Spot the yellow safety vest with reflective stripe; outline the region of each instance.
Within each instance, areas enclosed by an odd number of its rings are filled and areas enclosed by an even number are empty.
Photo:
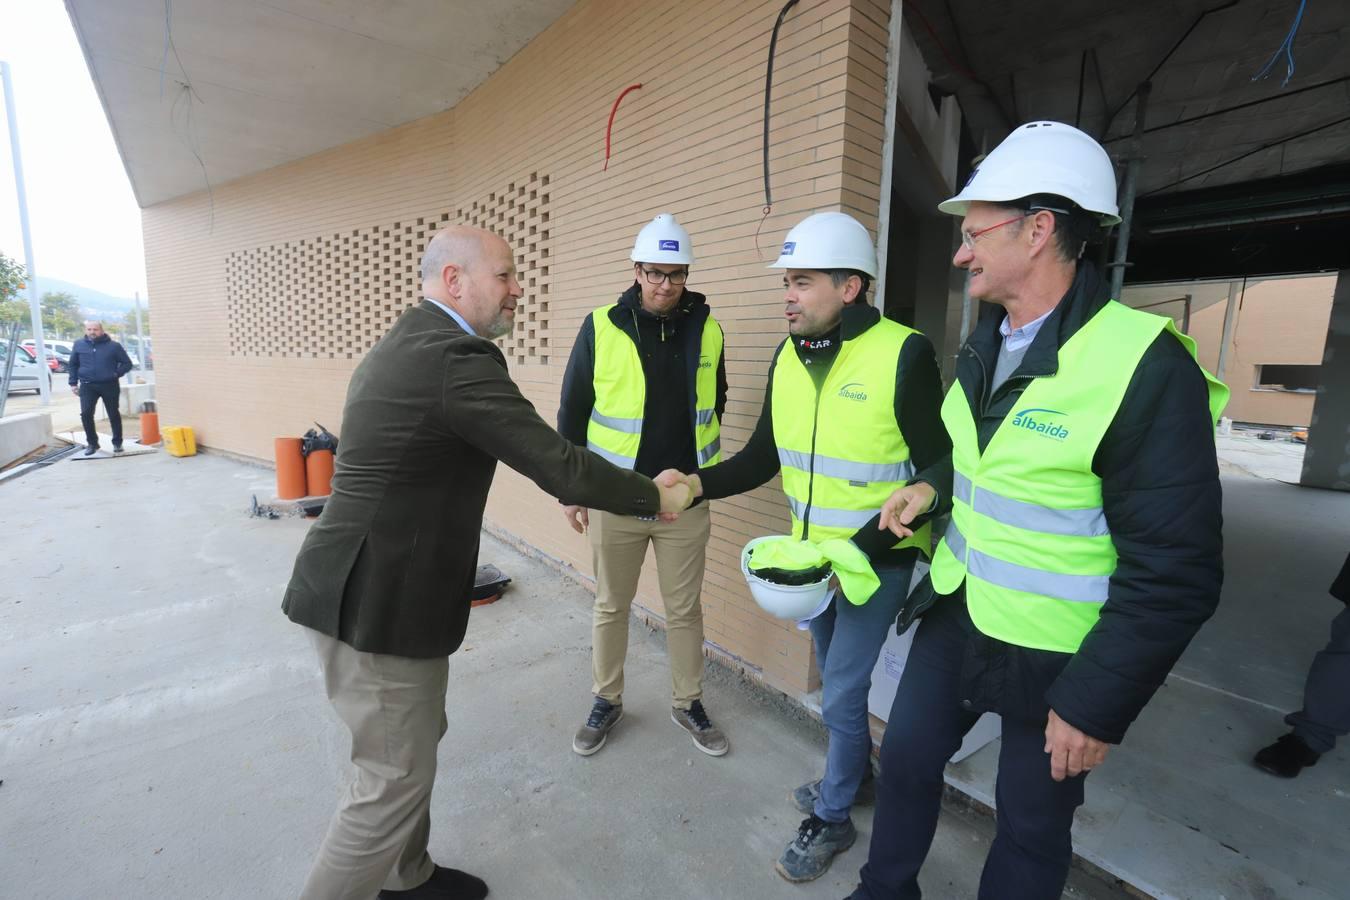
[[[587,448],[617,465],[627,469],[634,469],[642,432],[646,382],[637,346],[632,337],[613,323],[609,314],[615,303],[592,312],[595,343],[593,374],[594,403],[587,429]],[[695,405],[693,427],[699,468],[720,462],[720,423],[716,414],[717,364],[723,353],[723,332],[710,312],[702,328],[699,360],[695,378]]]
[[[1074,653],[1099,617],[1118,558],[1102,507],[1102,481],[1092,470],[1093,459],[1144,353],[1164,330],[1175,335],[1194,357],[1195,342],[1176,331],[1170,319],[1140,312],[1111,300],[1059,349],[1057,374],[1034,379],[981,454],[976,419],[959,384],[948,391],[941,413],[953,443],[954,482],[952,520],[934,555],[931,571],[932,586],[941,594],[953,594],[963,581],[971,620],[982,633],[1020,647]],[[1227,401],[1229,389],[1207,372],[1210,411],[1215,423]]]
[[[843,342],[819,391],[790,339],[783,344],[775,363],[771,396],[772,427],[779,454],[783,489],[789,502],[793,537],[818,542],[833,538],[849,538],[875,515],[894,490],[906,484],[915,475],[909,452],[895,415],[896,372],[903,343],[916,331],[884,318],[856,338]],[[928,555],[931,545],[931,529],[927,526],[896,546],[916,546]]]

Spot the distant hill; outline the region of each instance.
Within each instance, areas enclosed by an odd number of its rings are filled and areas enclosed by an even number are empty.
[[[127,312],[133,310],[135,305],[134,298],[115,296],[77,284],[54,278],[39,275],[36,280],[39,296],[44,293],[65,291],[77,297],[85,313],[100,318],[114,319],[120,321]],[[148,309],[148,305],[143,299],[141,308]]]

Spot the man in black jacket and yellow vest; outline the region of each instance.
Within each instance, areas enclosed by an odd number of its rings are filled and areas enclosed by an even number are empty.
[[[495,339],[510,331],[521,293],[508,243],[488,231],[455,226],[436,232],[421,258],[423,303],[406,311],[352,372],[331,496],[300,550],[282,606],[289,619],[304,626],[320,658],[327,695],[352,734],[352,758],[357,774],[335,817],[300,896],[304,900],[369,900],[373,897],[408,900],[477,900],[488,893],[480,878],[434,864],[427,853],[430,797],[436,771],[437,745],[446,730],[447,657],[459,647],[467,626],[484,508],[498,460],[505,463],[565,501],[633,515],[675,511],[690,502],[688,490],[673,492],[567,442],[539,416],[513,383]]]
[[[1118,222],[1112,161],[1092,137],[1059,122],[1021,125],[983,161],[961,193],[938,207],[962,218],[962,244],[953,262],[969,273],[969,296],[993,305],[966,343],[941,413],[953,445],[950,469],[935,480],[898,490],[882,513],[897,535],[909,534],[911,517],[935,501],[952,515],[927,581],[917,586],[905,616],[927,605],[898,688],[881,749],[881,773],[869,857],[852,900],[919,899],[918,874],[937,827],[945,764],[983,711],[1002,714],[996,831],[978,890],[981,900],[1058,900],[1073,856],[1069,828],[1084,795],[1084,779],[1123,735],[1217,603],[1222,579],[1221,500],[1213,428],[1228,391],[1197,365],[1194,344],[1165,319],[1127,308],[1109,297],[1106,281],[1081,253],[1094,227]]]
[[[634,282],[617,300],[587,315],[571,353],[563,384],[557,425],[561,435],[622,467],[651,477],[668,468],[689,470],[714,464],[720,457],[720,426],[727,394],[722,331],[703,296],[684,287],[694,260],[690,236],[671,214],[660,214],[639,232],[632,253]],[[622,716],[623,675],[631,608],[649,542],[653,546],[666,618],[667,647],[672,680],[672,718],[704,753],[720,757],[730,749],[725,735],[713,725],[702,703],[704,641],[701,594],[710,521],[707,503],[694,506],[674,521],[601,512],[593,520],[584,505],[567,506],[563,512],[576,532],[590,531],[597,594],[593,614],[593,703],[589,715],[574,737],[573,750],[586,757],[599,751]]]
[[[872,668],[906,595],[915,561],[930,549],[929,528],[900,540],[878,528],[880,509],[892,492],[944,460],[951,449],[939,419],[940,378],[932,345],[922,334],[886,318],[866,301],[867,286],[878,270],[873,240],[863,225],[842,211],[810,215],[789,232],[774,268],[783,270],[788,336],[774,356],[759,424],[743,449],[729,461],[687,477],[695,493],[711,500],[752,490],[781,472],[795,537],[805,541],[852,540],[868,557],[881,585],[869,598],[848,597],[841,591],[810,623],[822,685],[822,718],[830,736],[822,778],[797,787],[788,799],[806,817],[775,866],[780,876],[794,883],[817,879],[857,837],[850,815],[853,804],[865,802],[871,790],[871,742],[867,706]],[[662,473],[657,482],[671,483],[675,473]]]

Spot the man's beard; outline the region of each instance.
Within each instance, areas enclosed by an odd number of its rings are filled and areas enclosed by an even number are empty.
[[[487,325],[484,330],[484,337],[490,340],[494,340],[509,334],[512,329],[512,323],[509,317],[509,311],[501,309],[493,319]]]

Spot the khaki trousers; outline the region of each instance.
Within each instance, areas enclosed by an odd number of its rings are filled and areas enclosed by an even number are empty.
[[[623,669],[628,645],[629,617],[649,541],[654,549],[660,588],[665,607],[668,655],[672,679],[672,705],[685,710],[702,695],[703,662],[703,623],[700,599],[711,520],[707,502],[687,510],[672,524],[591,510],[589,530],[597,588],[593,619],[593,693],[613,703],[621,702],[624,685]]]
[[[301,900],[372,900],[381,889],[406,890],[419,886],[431,876],[435,867],[427,852],[430,799],[437,766],[437,746],[447,727],[445,712],[448,658],[418,659],[363,652],[329,636],[306,629],[320,659],[326,694],[352,735],[351,758],[357,773],[341,802],[300,895]]]

